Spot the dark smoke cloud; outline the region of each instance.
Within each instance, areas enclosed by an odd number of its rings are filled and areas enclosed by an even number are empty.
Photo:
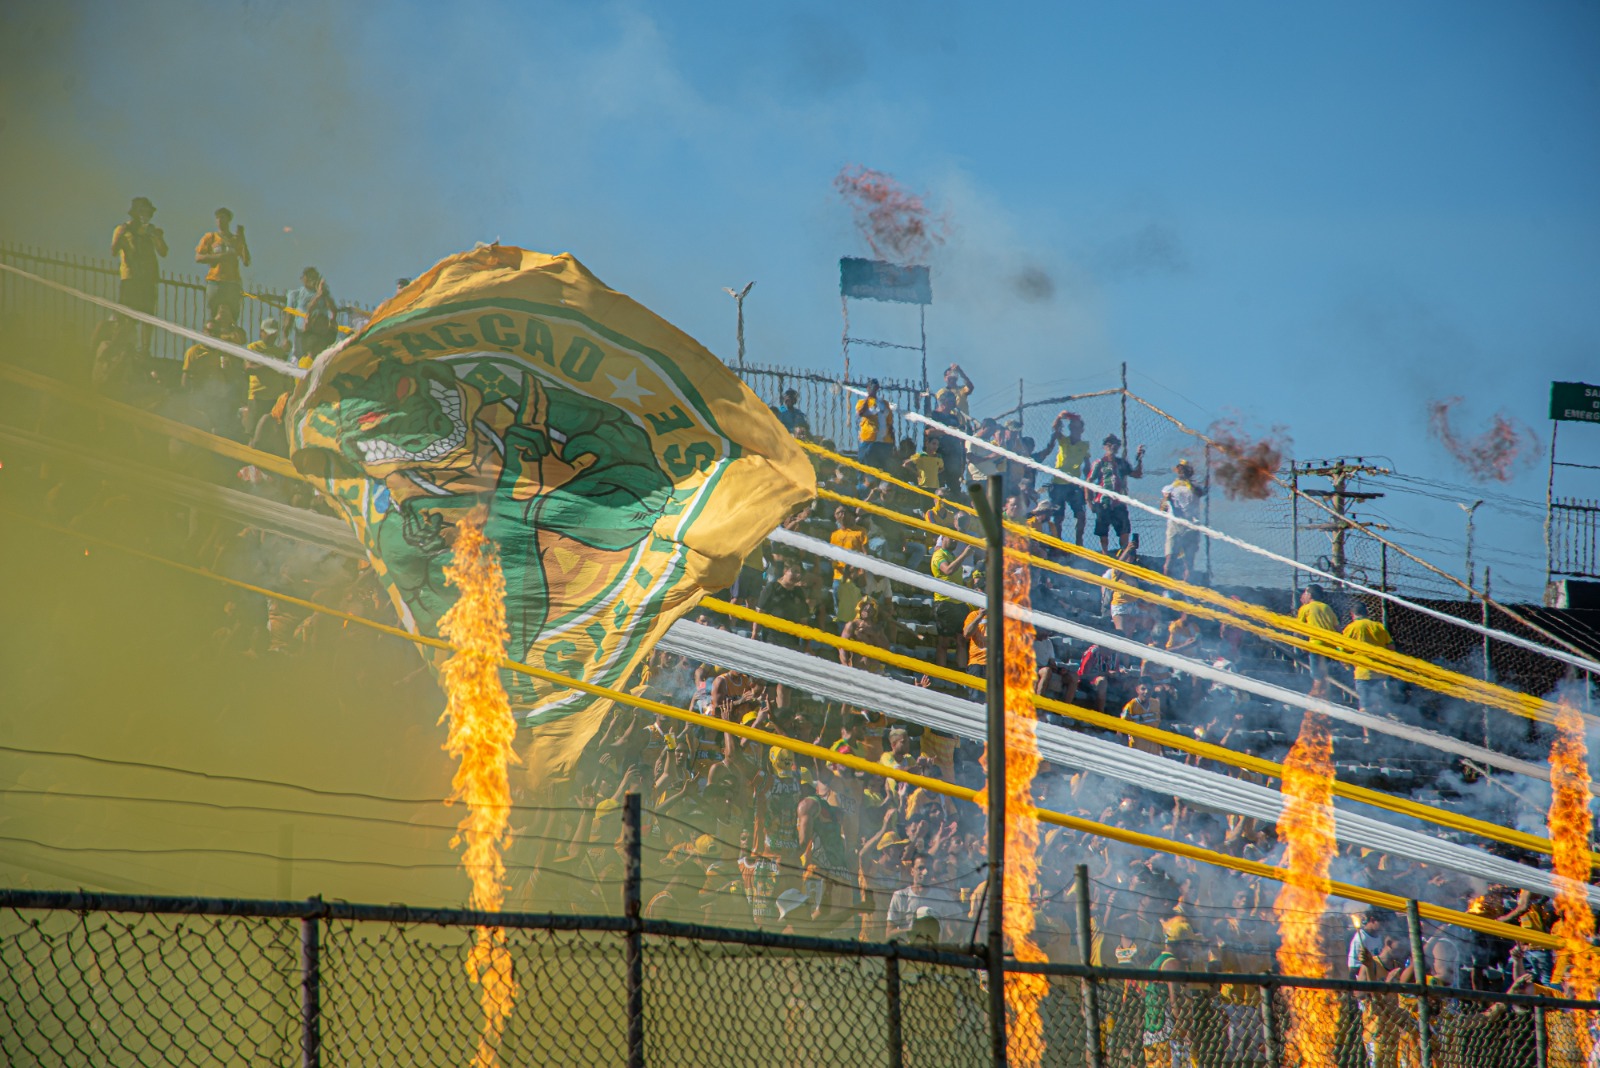
[[[1027,303],[1041,303],[1049,301],[1056,295],[1056,284],[1050,273],[1042,267],[1029,264],[1012,277],[1012,287],[1018,297]]]
[[[1176,227],[1166,222],[1150,222],[1134,232],[1104,244],[1092,258],[1092,266],[1100,273],[1111,277],[1126,276],[1183,275],[1191,269],[1189,254]]]
[[[855,38],[835,21],[808,14],[800,14],[790,19],[784,44],[789,58],[788,81],[792,88],[806,93],[820,95],[846,88],[859,82],[868,69],[865,52]]]

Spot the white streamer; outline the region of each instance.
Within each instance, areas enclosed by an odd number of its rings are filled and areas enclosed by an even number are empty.
[[[1304,710],[1320,712],[1339,720],[1548,782],[1551,774],[1547,765],[1531,763],[1437,733],[1410,726],[1232,672],[1165,650],[1147,646],[1118,635],[1032,610],[1024,611],[1007,603],[1007,615],[1024,618],[1036,627],[1097,644],[1109,649],[1166,666],[1185,673]],[[780,527],[768,539],[910,586],[956,599],[975,607],[985,607],[986,601],[980,593],[901,566],[880,561]]]
[[[1372,588],[1336,576],[1197,522],[1170,514],[1137,499],[1102,487],[934,420],[915,412],[901,412],[903,418],[923,424],[1052,477],[1140,509],[1160,518],[1217,539],[1243,550],[1347,588],[1380,598],[1447,623],[1463,627],[1481,635],[1545,655],[1587,671],[1600,672],[1600,662],[1582,657],[1430,608],[1385,591]],[[851,392],[862,394],[857,387],[846,387]]]
[[[268,368],[297,379],[304,378],[308,372],[294,363],[282,361],[154,316],[128,308],[114,301],[92,295],[1,262],[0,269],[13,273],[37,283],[94,304],[134,320],[198,342],[210,348]]]
[[[978,742],[986,739],[986,712],[977,702],[817,658],[808,654],[700,624],[682,621],[674,625],[657,645],[671,652],[747,670],[758,677],[802,689],[826,699],[872,708],[896,718]],[[1142,788],[1169,792],[1189,802],[1274,823],[1280,821],[1285,804],[1279,791],[1042,721],[1036,727],[1038,754],[1053,764],[1066,765]],[[1555,879],[1547,872],[1348,810],[1336,809],[1335,834],[1339,841],[1552,896],[1557,892]],[[1593,905],[1600,906],[1600,888],[1585,888]]]

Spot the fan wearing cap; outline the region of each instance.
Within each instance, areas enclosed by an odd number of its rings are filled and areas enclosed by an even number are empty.
[[[1192,1013],[1185,985],[1176,983],[1151,983],[1146,986],[1143,1027],[1143,1042],[1146,1064],[1175,1068],[1192,1068],[1194,1062],[1191,1050]],[[1193,955],[1199,944],[1194,930],[1184,917],[1175,916],[1162,923],[1166,946],[1150,965],[1153,970],[1167,972],[1190,970],[1195,966]]]
[[[1041,497],[1030,510],[1025,520],[1025,525],[1035,531],[1053,538],[1060,538],[1060,527],[1057,517],[1058,509],[1047,497]],[[1053,549],[1050,555],[1054,555]]]
[[[247,427],[253,431],[259,421],[273,405],[279,395],[291,385],[289,378],[260,365],[252,365],[248,372],[247,403]],[[249,343],[247,347],[250,351],[281,361],[287,361],[289,357],[288,349],[282,344],[281,327],[278,319],[266,318],[260,325],[258,339]]]
[[[140,196],[133,199],[128,214],[128,221],[120,224],[114,229],[111,242],[111,253],[119,259],[118,303],[132,310],[152,315],[155,310],[159,286],[160,258],[167,256],[169,250],[162,229],[151,224],[156,208],[148,198]],[[151,349],[151,325],[141,322],[139,329],[139,353],[148,357]]]
[[[1195,521],[1198,517],[1197,507],[1199,500],[1205,496],[1208,487],[1203,483],[1195,484],[1193,464],[1183,458],[1174,467],[1174,480],[1161,490],[1161,507],[1170,517],[1166,528],[1164,574],[1185,581],[1189,580],[1200,543],[1199,531],[1172,520]]]
[[[969,415],[969,402],[974,389],[973,382],[959,364],[952,362],[944,372],[944,386],[935,393],[934,398],[936,404],[947,400],[950,408],[958,412],[964,417]]]
[[[1337,615],[1326,601],[1326,593],[1320,585],[1313,583],[1308,585],[1301,595],[1297,619],[1301,623],[1311,627],[1339,634],[1340,628]],[[1325,679],[1328,671],[1328,663],[1324,656],[1313,653],[1310,657],[1310,665],[1314,679]],[[1313,646],[1328,648],[1328,642],[1312,640]]]
[[[792,884],[798,881],[801,845],[799,834],[799,805],[806,793],[811,792],[809,774],[798,768],[793,751],[772,745],[768,753],[768,769],[755,784],[755,822],[757,847],[779,863],[782,881]]]
[[[1088,480],[1104,490],[1127,496],[1129,478],[1142,478],[1145,447],[1141,445],[1136,452],[1136,464],[1130,465],[1119,453],[1123,444],[1116,434],[1108,434],[1103,440],[1103,454],[1094,461],[1089,470]],[[1109,534],[1113,531],[1117,532],[1119,548],[1127,546],[1131,525],[1127,505],[1102,493],[1092,493],[1090,502],[1095,512],[1094,532],[1099,541],[1102,552],[1109,552]]]
[[[1042,451],[1035,455],[1035,460],[1042,460],[1053,452],[1053,465],[1059,472],[1079,478],[1084,478],[1088,470],[1090,445],[1083,438],[1084,421],[1078,413],[1064,410],[1057,415],[1051,426],[1051,437]],[[1086,524],[1086,502],[1083,488],[1076,484],[1052,478],[1047,493],[1063,530],[1068,507],[1074,513],[1075,543],[1082,546]]]

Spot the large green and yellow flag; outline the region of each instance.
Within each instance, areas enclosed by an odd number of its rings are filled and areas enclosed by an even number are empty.
[[[605,286],[573,258],[491,245],[447,258],[380,308],[364,329],[318,359],[293,396],[288,418],[292,462],[322,487],[361,538],[406,628],[431,636],[456,594],[444,581],[456,521],[479,504],[486,508],[483,532],[498,546],[505,576],[510,657],[599,684],[620,686],[665,630],[706,592],[727,586],[761,538],[816,491],[811,465],[771,411],[708,350],[646,308]],[[533,732],[528,759],[531,775],[553,782],[568,773],[607,706],[574,691],[505,672],[507,693]]]

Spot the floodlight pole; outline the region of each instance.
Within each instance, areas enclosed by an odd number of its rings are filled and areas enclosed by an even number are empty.
[[[988,821],[986,902],[988,917],[987,973],[993,1066],[1004,1068],[1007,1062],[1007,1027],[1004,982],[1004,899],[1006,783],[1006,719],[1005,700],[1003,484],[1000,475],[991,475],[986,486],[973,482],[967,487],[986,536],[986,685],[987,737],[986,757]]]

